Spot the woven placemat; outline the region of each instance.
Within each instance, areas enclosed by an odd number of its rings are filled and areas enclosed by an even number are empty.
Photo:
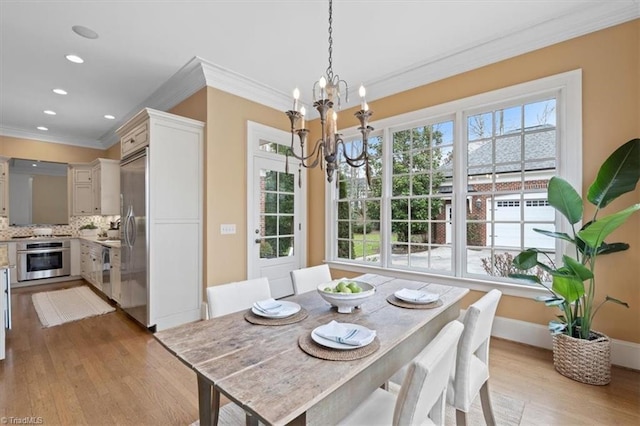
[[[320,345],[313,341],[309,333],[300,336],[298,343],[301,349],[308,354],[317,358],[335,361],[348,361],[363,358],[372,354],[380,348],[380,342],[377,336],[371,343],[363,347],[349,350],[343,350],[328,348]]]
[[[397,298],[395,295],[391,294],[385,299],[391,304],[399,307],[413,309],[431,309],[439,307],[443,305],[443,303],[441,299],[431,303],[425,304],[420,304],[407,302]]]
[[[297,313],[291,316],[283,318],[268,318],[259,316],[255,314],[250,310],[247,311],[244,316],[245,320],[253,324],[260,325],[266,325],[273,326],[286,325],[296,323],[302,321],[308,317],[308,313],[303,307]]]

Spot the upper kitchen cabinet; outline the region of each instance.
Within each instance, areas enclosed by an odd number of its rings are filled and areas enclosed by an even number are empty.
[[[8,205],[9,195],[8,172],[8,159],[4,157],[0,157],[0,216],[7,217],[9,212]]]
[[[124,158],[132,153],[137,151],[141,148],[147,146],[149,143],[149,125],[148,120],[140,123],[134,123],[133,128],[129,128],[120,139],[121,147],[121,158]]]
[[[92,163],[93,211],[95,215],[116,215],[120,214],[120,180],[119,161],[99,158]]]
[[[120,214],[120,205],[119,201],[120,187],[119,161],[99,158],[88,164],[70,164],[68,173],[70,184],[69,210],[72,216],[101,215],[115,215]]]

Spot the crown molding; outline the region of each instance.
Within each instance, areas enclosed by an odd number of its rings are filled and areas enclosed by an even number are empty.
[[[150,96],[134,108],[121,120],[100,138],[101,146],[108,147],[119,141],[115,131],[122,126],[144,108],[150,108],[161,111],[167,111],[204,87],[209,86],[273,108],[285,110],[290,103],[289,96],[257,81],[235,72],[212,63],[198,56],[194,57],[171,77]]]
[[[373,95],[372,100],[383,98],[446,78],[555,44],[632,20],[640,18],[640,2],[636,0],[612,1],[605,3],[594,3],[588,7],[582,5],[552,19],[529,26],[514,33],[506,33],[497,38],[474,44],[441,57],[417,64],[384,76],[372,82],[366,82],[367,92]]]
[[[90,148],[104,150],[104,146],[99,141],[64,137],[59,137],[54,135],[44,134],[40,131],[36,132],[24,131],[26,130],[7,127],[0,127],[0,136],[11,137],[46,142],[83,147],[84,148]]]

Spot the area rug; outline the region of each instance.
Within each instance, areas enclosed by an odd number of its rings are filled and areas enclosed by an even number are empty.
[[[103,300],[90,289],[85,286],[67,289],[48,292],[37,293],[32,296],[32,300],[40,321],[45,328],[54,326],[69,322],[103,314],[116,310]]]
[[[504,426],[519,426],[521,420],[525,405],[524,401],[517,400],[497,392],[491,391],[491,400],[494,414],[497,425]],[[224,426],[240,426],[245,424],[245,412],[237,405],[232,403],[228,403],[221,407],[219,414],[219,425]],[[478,396],[472,405],[471,409],[467,416],[467,425],[472,426],[482,426],[486,425],[481,407],[480,399]],[[445,426],[456,426],[455,415],[455,409],[451,406],[447,405],[445,411]],[[199,426],[199,421],[195,420],[190,426]]]

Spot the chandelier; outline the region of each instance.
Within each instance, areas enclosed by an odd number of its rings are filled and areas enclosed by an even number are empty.
[[[343,140],[337,130],[337,112],[341,105],[342,91],[346,102],[348,102],[348,84],[337,75],[333,73],[332,64],[332,0],[329,1],[328,39],[329,43],[328,54],[328,67],[325,74],[313,85],[313,107],[319,112],[321,127],[321,138],[317,140],[311,151],[305,156],[305,147],[309,133],[305,126],[305,109],[299,102],[300,93],[297,87],[293,93],[293,109],[285,112],[291,123],[291,144],[287,152],[287,172],[288,170],[288,157],[291,156],[299,160],[302,167],[311,168],[318,166],[326,168],[327,181],[332,183],[334,173],[340,160],[340,150],[345,162],[350,166],[355,168],[364,167],[367,183],[371,182],[371,173],[368,156],[368,137],[373,128],[368,123],[373,111],[369,110],[365,99],[366,91],[364,86],[360,86],[359,93],[361,100],[360,109],[354,115],[358,118],[360,125],[358,129],[362,135],[362,149],[355,153],[347,151]],[[296,153],[294,145],[296,135],[298,136],[300,154]]]

